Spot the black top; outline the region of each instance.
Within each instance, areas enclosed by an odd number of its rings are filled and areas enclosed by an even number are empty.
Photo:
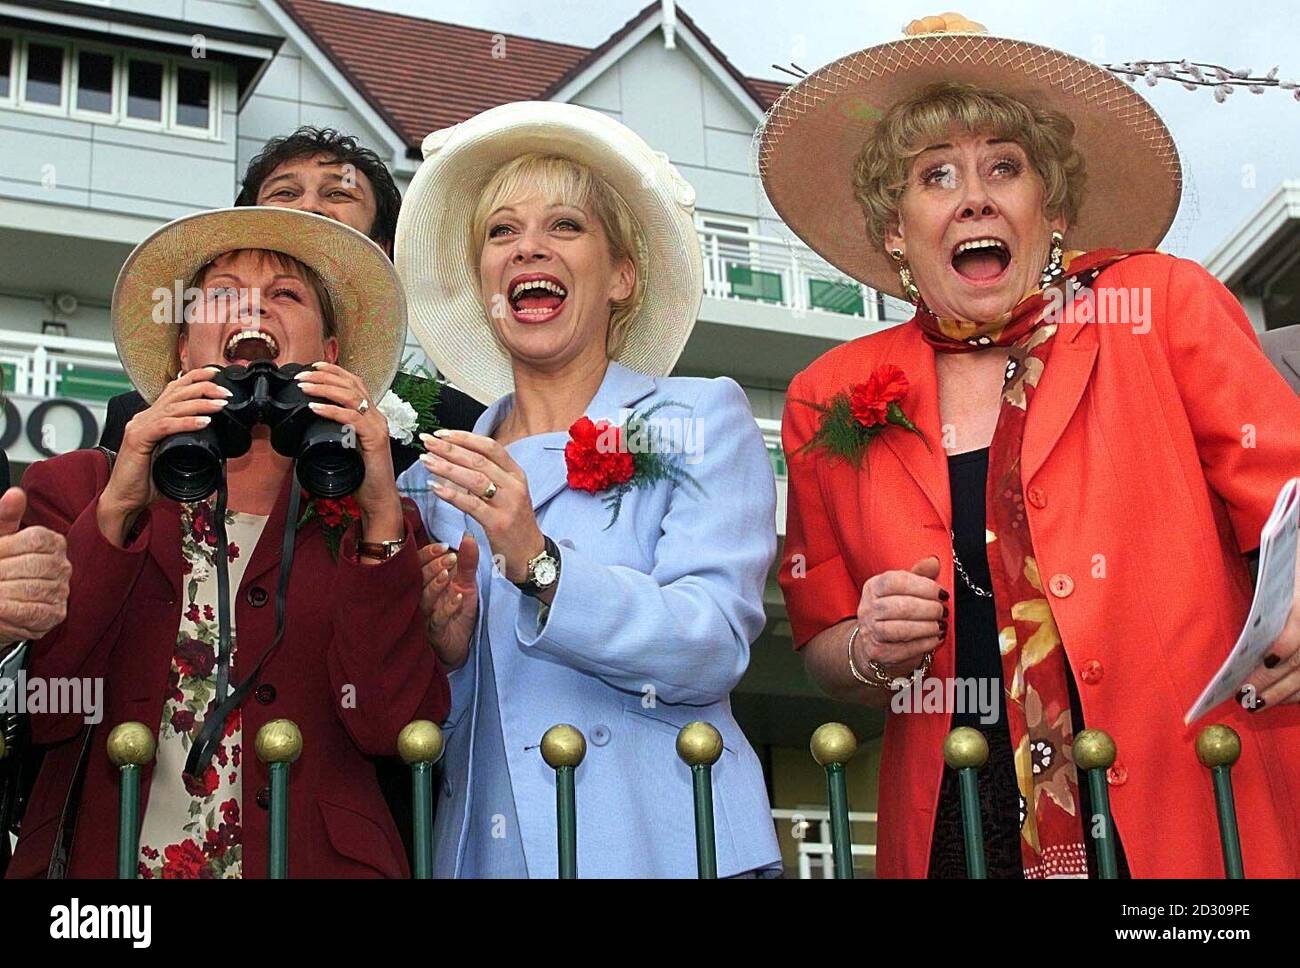
[[[958,573],[954,580],[955,676],[959,679],[996,680],[997,720],[984,723],[979,708],[953,711],[951,727],[970,726],[984,733],[990,745],[989,759],[978,775],[986,860],[989,878],[1018,878],[1023,876],[1019,834],[1021,803],[1005,706],[1006,700],[994,599],[974,592]],[[987,557],[985,498],[988,461],[988,448],[948,457],[955,557],[961,562],[971,583],[983,591],[993,592]],[[967,875],[957,773],[945,769],[932,840],[929,876],[933,878],[963,878]],[[1067,676],[1074,734],[1085,728],[1077,689],[1067,661]],[[1079,817],[1090,817],[1091,813],[1085,778],[1080,777]],[[1085,836],[1090,876],[1096,877],[1096,853],[1090,836]],[[1129,875],[1121,843],[1116,835],[1117,863],[1121,878]],[[974,695],[990,695],[988,687]],[[957,695],[969,694],[969,690],[957,690]]]

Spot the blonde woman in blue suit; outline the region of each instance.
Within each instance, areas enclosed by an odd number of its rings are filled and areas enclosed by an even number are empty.
[[[453,695],[435,834],[437,874],[466,877],[556,877],[555,776],[536,748],[546,728],[565,721],[587,736],[587,756],[576,771],[579,875],[586,877],[694,877],[696,867],[690,772],[674,753],[677,731],[695,719],[712,723],[723,734],[724,752],[712,771],[719,875],[779,875],[780,857],[760,763],[732,715],[728,697],[748,666],[751,644],[764,628],[763,587],[775,553],[775,486],[764,443],[741,388],[730,379],[668,378],[693,325],[703,287],[691,187],[635,134],[600,113],[568,105],[511,103],[429,136],[399,222],[396,261],[410,296],[413,327],[430,357],[455,384],[490,406],[472,432],[444,431],[423,438],[427,452],[401,479],[402,488],[423,498],[425,522],[439,544],[426,548],[423,597],[431,644],[451,670]]]

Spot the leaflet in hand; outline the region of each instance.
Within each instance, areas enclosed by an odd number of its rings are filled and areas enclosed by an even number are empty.
[[[1262,528],[1261,534],[1256,592],[1242,632],[1227,659],[1185,716],[1185,724],[1191,724],[1220,703],[1235,696],[1252,672],[1259,666],[1282,631],[1292,608],[1295,592],[1298,525],[1300,521],[1300,478],[1292,478],[1280,491],[1272,513]]]

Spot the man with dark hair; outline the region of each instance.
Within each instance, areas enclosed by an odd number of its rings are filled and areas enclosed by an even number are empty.
[[[303,126],[289,135],[270,139],[248,165],[236,206],[262,205],[292,208],[327,216],[365,233],[392,258],[401,195],[387,167],[375,152],[358,144],[355,138],[332,129]],[[435,416],[440,427],[471,430],[484,407],[462,392],[444,384],[439,393]],[[100,445],[114,451],[119,450],[127,421],[147,407],[139,392],[133,391],[113,397],[108,403]],[[406,446],[392,440],[394,472],[401,474],[423,451],[417,440]]]

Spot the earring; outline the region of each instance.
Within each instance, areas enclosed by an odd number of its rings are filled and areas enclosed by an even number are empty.
[[[1063,272],[1063,234],[1054,230],[1051,234],[1051,245],[1048,265],[1044,267],[1040,281],[1040,289],[1045,289],[1054,283]]]
[[[890,251],[890,255],[897,265],[901,285],[908,299],[915,305],[919,305],[921,301],[921,295],[912,278],[910,268],[905,261],[904,254],[901,249],[895,248]]]

